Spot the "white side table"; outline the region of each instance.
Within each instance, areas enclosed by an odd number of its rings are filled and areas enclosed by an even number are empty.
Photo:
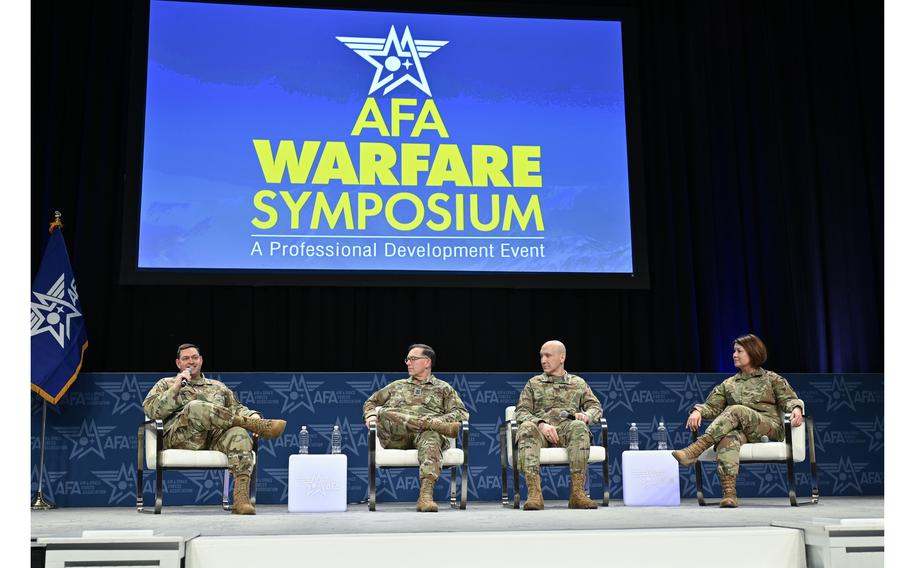
[[[343,454],[292,454],[289,459],[288,486],[288,512],[328,512],[345,511],[347,504],[347,456]]]
[[[626,506],[680,506],[679,463],[673,458],[670,450],[625,450],[622,456],[623,501]]]

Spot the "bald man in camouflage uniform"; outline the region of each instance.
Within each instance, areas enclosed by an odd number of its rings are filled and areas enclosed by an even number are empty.
[[[545,343],[540,350],[541,364],[544,373],[531,378],[523,389],[516,406],[515,419],[519,425],[517,437],[519,468],[524,475],[528,489],[528,496],[523,510],[539,510],[544,508],[540,477],[540,451],[542,447],[565,447],[568,453],[571,488],[569,508],[578,509],[595,509],[599,506],[585,492],[587,464],[592,436],[587,424],[598,421],[602,415],[602,407],[589,386],[582,378],[565,372],[566,347],[560,342],[553,340]],[[564,411],[575,419],[559,416]]]
[[[239,403],[233,392],[222,382],[206,378],[202,373],[202,357],[197,346],[190,344],[178,346],[176,365],[181,371],[177,376],[164,378],[158,381],[145,398],[143,407],[148,418],[164,420],[164,441],[167,449],[218,450],[227,455],[230,470],[235,477],[233,514],[255,514],[255,508],[249,500],[250,475],[253,469],[252,441],[247,431],[265,438],[279,437],[287,424],[284,420],[263,420],[260,414]]]
[[[418,512],[438,512],[438,506],[433,499],[433,489],[441,471],[442,454],[449,446],[448,438],[456,437],[461,427],[461,421],[467,420],[469,415],[460,397],[453,387],[432,375],[436,355],[432,348],[423,344],[411,345],[405,361],[410,377],[390,383],[369,397],[363,407],[363,418],[366,425],[376,424],[378,437],[383,447],[389,449],[418,449],[420,492],[416,507]]]
[[[733,508],[737,506],[735,486],[739,470],[741,445],[745,443],[758,443],[764,435],[770,440],[779,441],[784,440],[784,429],[780,413],[791,413],[792,426],[800,426],[802,419],[802,407],[797,395],[786,379],[775,373],[759,367],[767,358],[767,351],[760,339],[751,334],[738,338],[734,346],[734,365],[741,370],[715,387],[708,396],[704,404],[694,404],[686,424],[696,432],[703,419],[713,420],[703,435],[688,447],[673,452],[673,456],[683,465],[692,465],[705,450],[714,445],[717,452],[718,473],[722,485],[723,495],[720,507]]]

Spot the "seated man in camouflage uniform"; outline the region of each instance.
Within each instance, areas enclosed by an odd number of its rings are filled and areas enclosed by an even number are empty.
[[[523,389],[516,407],[515,418],[519,425],[517,437],[519,468],[525,477],[528,494],[523,510],[539,510],[544,508],[540,477],[540,447],[565,447],[568,453],[571,490],[568,506],[574,509],[595,509],[599,506],[585,492],[586,474],[592,436],[587,424],[602,417],[602,406],[584,379],[566,372],[564,365],[567,350],[562,342],[552,340],[545,343],[540,350],[541,365],[544,373],[531,378]]]
[[[247,430],[264,438],[279,437],[286,427],[285,420],[265,420],[256,412],[239,403],[233,392],[222,382],[205,378],[202,372],[203,359],[197,346],[188,343],[178,346],[176,365],[181,371],[177,376],[159,379],[142,404],[148,418],[164,420],[164,442],[168,449],[217,450],[227,454],[230,469],[235,478],[233,514],[255,514],[255,508],[249,501],[250,475],[253,469],[252,441]]]
[[[461,399],[453,387],[434,376],[431,371],[435,365],[436,355],[432,348],[423,344],[410,345],[405,361],[410,377],[392,382],[369,397],[363,407],[363,418],[366,425],[376,424],[378,437],[383,447],[389,449],[418,449],[420,492],[416,507],[418,512],[438,512],[438,507],[433,498],[433,489],[441,471],[442,454],[449,446],[448,438],[456,437],[460,429],[462,420],[467,420],[469,415]]]

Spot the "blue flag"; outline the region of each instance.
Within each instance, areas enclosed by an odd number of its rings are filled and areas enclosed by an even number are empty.
[[[77,292],[75,279],[61,230],[53,230],[32,288],[31,297],[31,388],[49,402],[56,404],[75,380],[79,373],[88,343],[82,311]]]

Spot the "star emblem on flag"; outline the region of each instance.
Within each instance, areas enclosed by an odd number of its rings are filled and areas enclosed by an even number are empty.
[[[31,337],[43,333],[49,333],[63,349],[66,340],[71,338],[72,319],[83,316],[76,306],[78,296],[75,285],[75,279],[73,279],[68,290],[66,286],[66,273],[61,273],[60,277],[43,293],[36,291],[31,292],[34,298],[31,304]],[[69,295],[69,301],[65,297]]]
[[[337,39],[369,63],[376,69],[368,95],[384,87],[382,94],[385,95],[404,83],[411,83],[428,96],[432,96],[431,91],[420,60],[426,58],[450,42],[441,40],[414,40],[407,25],[400,38],[392,25],[386,38],[381,38],[336,36]]]

